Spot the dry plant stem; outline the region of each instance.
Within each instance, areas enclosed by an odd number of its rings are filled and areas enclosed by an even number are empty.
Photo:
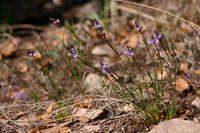
[[[37,26],[29,24],[19,24],[15,25],[10,26],[12,25],[10,25],[0,26],[0,31],[4,29],[4,28],[8,28],[9,32],[12,33],[14,29],[28,29],[37,30],[44,31],[48,29],[48,28],[40,26]]]
[[[124,5],[118,5],[116,8],[120,10],[132,13],[140,15],[140,16],[152,21],[156,21],[156,19],[152,16],[142,12],[135,10],[130,7],[128,7]],[[161,20],[158,21],[160,22],[161,21],[163,23],[167,24],[167,21]]]
[[[112,25],[111,28],[113,32],[114,30],[115,29],[117,25],[115,21],[116,13],[115,14],[116,10],[116,2],[113,0],[111,0],[111,5],[110,3],[111,12],[110,10],[111,14],[111,19]]]
[[[139,6],[154,10],[159,12],[164,13],[175,18],[179,19],[179,20],[189,24],[190,25],[194,28],[196,27],[196,28],[200,29],[200,26],[194,23],[183,18],[169,12],[165,10],[150,6],[142,4],[136,3],[137,2],[132,2],[125,0],[115,0],[115,1],[123,3],[127,3],[127,4]]]
[[[6,124],[4,119],[4,121],[2,120],[1,120],[6,126],[11,127],[11,126],[7,124],[7,123],[12,122],[17,125],[19,125],[8,117],[10,116],[7,116],[5,111],[3,110],[1,106],[0,105],[0,109],[2,114],[7,120],[7,122]]]
[[[111,43],[110,45],[110,43],[106,38],[104,34],[105,33],[100,32],[102,38],[109,47],[114,51],[116,55],[120,58],[120,55],[116,48],[113,47]]]
[[[48,114],[50,115],[46,118],[42,120],[44,121],[50,118],[51,116],[56,115],[61,111],[63,110],[67,110],[66,109],[71,107],[71,108],[76,106],[82,103],[86,103],[89,101],[86,100],[81,102],[80,102],[70,105],[65,106],[56,110],[50,114]],[[107,99],[109,98],[103,98],[101,99],[94,99],[94,101],[106,101],[110,103],[107,103],[107,104],[100,108],[99,107],[99,111],[101,109],[103,109],[110,105],[120,102],[125,102],[123,101],[111,98]],[[71,117],[76,116],[74,115],[70,115],[72,116],[67,116],[61,119],[59,120],[61,120]],[[50,121],[53,122],[55,122],[55,120]],[[111,103],[108,101],[113,101]]]

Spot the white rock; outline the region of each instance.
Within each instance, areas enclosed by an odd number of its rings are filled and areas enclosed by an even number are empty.
[[[84,82],[87,87],[89,92],[99,90],[103,88],[103,79],[98,75],[94,73],[91,73],[87,75]]]
[[[191,104],[194,106],[197,106],[195,107],[200,108],[200,97],[196,97],[192,102]]]
[[[150,131],[149,133],[200,133],[200,124],[196,123],[191,121],[178,119],[177,118],[175,119],[169,120],[162,122],[161,122]]]
[[[86,122],[84,123],[89,122],[89,120],[93,120],[97,118],[104,113],[104,110],[102,109],[93,109],[79,108],[79,110],[78,108],[76,112],[75,110],[75,115],[74,116],[78,118],[81,122]]]
[[[89,133],[98,132],[96,131],[100,130],[100,126],[98,125],[86,125],[80,130],[83,131],[85,133]]]
[[[96,46],[92,49],[91,54],[96,55],[102,55],[113,56],[114,55],[114,51],[107,45],[99,45],[101,46]]]

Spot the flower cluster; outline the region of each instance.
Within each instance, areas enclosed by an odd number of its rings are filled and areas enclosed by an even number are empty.
[[[127,54],[125,55],[129,54],[130,56],[134,56],[133,48],[127,47],[127,48],[124,52],[124,54]]]
[[[111,69],[110,70],[110,65],[108,64],[101,63],[102,73],[105,74],[106,72],[110,74],[111,76],[113,73]]]
[[[95,19],[93,22],[93,23],[95,27],[99,32],[103,33],[103,28],[99,22]]]
[[[68,56],[73,56],[75,58],[73,59],[78,58],[78,55],[75,49],[73,48],[72,47],[68,53]]]
[[[154,33],[152,35],[152,40],[150,40],[150,44],[154,44],[159,43],[163,36],[161,35],[163,34],[161,34],[156,31],[154,31]]]

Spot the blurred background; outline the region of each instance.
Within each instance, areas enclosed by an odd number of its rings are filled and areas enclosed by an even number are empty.
[[[49,20],[50,17],[58,18],[62,20],[62,19],[66,19],[75,20],[86,17],[91,13],[93,12],[97,12],[102,8],[104,7],[106,0],[13,0],[1,0],[0,3],[0,23],[3,24],[15,24],[26,23],[40,25],[45,24],[50,21]]]
[[[0,3],[0,24],[19,24],[26,23],[31,24],[42,25],[48,23],[50,17],[58,18],[62,20],[65,19],[70,20],[74,20],[74,21],[87,17],[93,13],[98,13],[103,10],[101,9],[106,8],[106,7],[109,2],[109,0],[1,0]],[[142,0],[129,0],[138,2]]]

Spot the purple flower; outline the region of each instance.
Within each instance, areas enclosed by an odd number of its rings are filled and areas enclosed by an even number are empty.
[[[129,54],[130,56],[134,56],[133,48],[127,47],[127,48],[124,52],[124,54]]]
[[[78,58],[78,55],[74,48],[71,48],[67,55],[70,56],[72,55],[74,58]]]
[[[57,20],[53,21],[54,24],[60,23],[60,20],[59,19],[55,19]]]
[[[93,23],[97,30],[98,30],[103,33],[103,29],[100,23],[95,19]]]
[[[157,37],[154,41],[156,42],[154,43],[159,43],[160,41],[159,37],[158,39]]]
[[[198,34],[195,30],[193,33],[194,36],[197,36]]]
[[[162,38],[162,34],[158,33],[158,38],[161,39]]]
[[[27,56],[35,57],[36,55],[35,51],[33,50],[29,50],[27,54],[29,55]]]
[[[142,28],[142,27],[137,24],[137,22],[135,22],[135,25],[138,31],[141,32]]]
[[[150,44],[152,44],[159,43],[163,36],[161,35],[163,34],[161,34],[156,31],[154,31],[154,33],[152,35],[152,40],[150,40]]]
[[[101,63],[102,72],[104,75],[107,71],[111,76],[113,74],[111,68],[110,70],[110,65],[108,64]]]
[[[155,40],[153,39],[152,40],[151,39],[149,43],[151,44],[154,44],[155,42]]]
[[[198,37],[198,38],[200,42],[200,35],[195,29],[193,32],[193,35]]]
[[[186,73],[187,78],[188,77],[191,77],[192,74],[188,72],[189,73]]]
[[[99,22],[95,19],[93,23],[94,23],[94,26],[98,27],[96,28],[101,28],[101,26]]]
[[[50,18],[51,22],[52,20],[54,25],[55,24],[60,23],[60,19],[58,19]]]

